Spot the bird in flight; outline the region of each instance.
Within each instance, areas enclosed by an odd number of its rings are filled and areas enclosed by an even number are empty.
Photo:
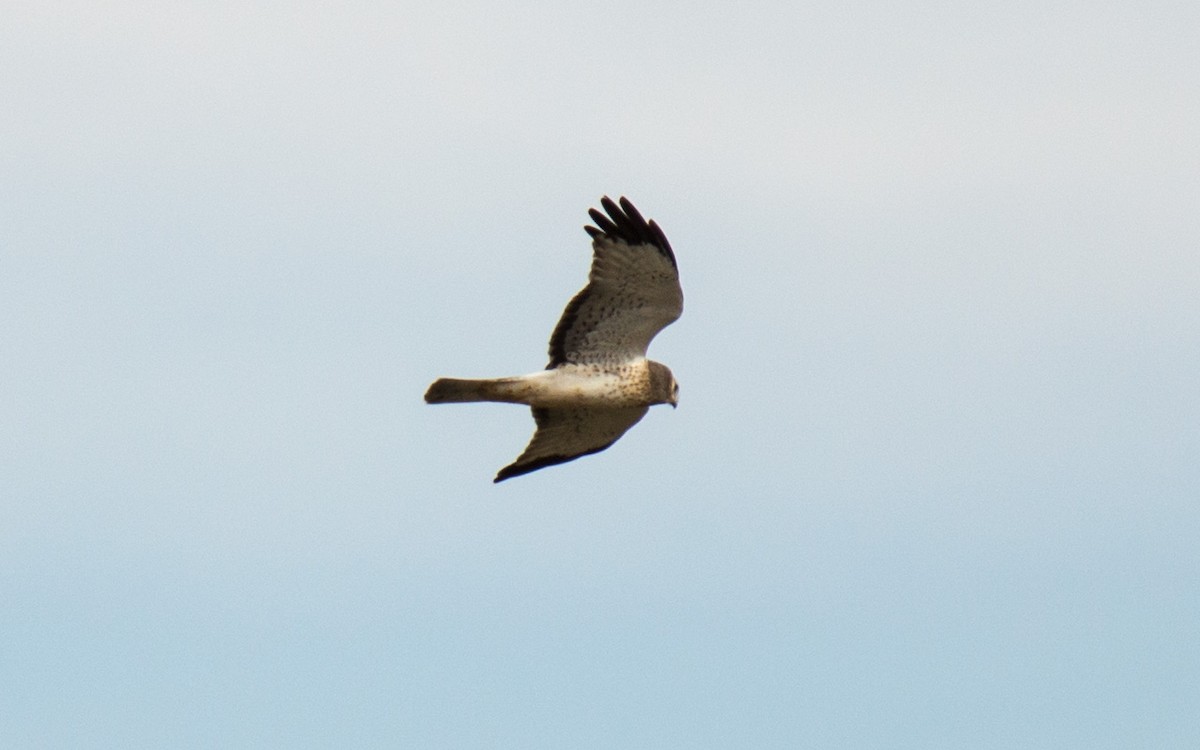
[[[656,334],[681,316],[683,299],[675,256],[662,230],[653,220],[647,221],[626,197],[614,202],[606,196],[600,201],[605,213],[593,208],[588,211],[594,224],[583,227],[592,239],[593,258],[588,283],[567,305],[550,339],[547,369],[532,374],[494,379],[437,379],[424,394],[426,403],[501,402],[531,405],[537,429],[524,452],[495,476],[494,483],[605,450],[641,419],[652,404],[678,405],[679,386],[669,368],[646,358],[648,346]]]

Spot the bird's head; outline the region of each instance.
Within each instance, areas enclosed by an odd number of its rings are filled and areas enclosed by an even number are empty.
[[[679,395],[679,385],[668,367],[658,362],[649,361],[649,368],[651,383],[651,389],[652,403],[664,403],[669,404],[673,407],[677,407]]]

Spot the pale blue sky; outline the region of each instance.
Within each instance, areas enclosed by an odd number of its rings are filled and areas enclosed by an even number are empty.
[[[7,747],[1194,748],[1200,737],[1200,47],[1195,3],[488,4],[462,3],[8,3],[0,29],[0,624],[0,744]],[[420,395],[434,377],[513,374],[540,369],[558,312],[587,276],[586,210],[603,194],[626,195],[664,227],[679,257],[687,310],[651,349],[682,381],[680,409],[657,408],[609,452],[493,486],[533,430],[527,410],[502,404],[428,408]]]

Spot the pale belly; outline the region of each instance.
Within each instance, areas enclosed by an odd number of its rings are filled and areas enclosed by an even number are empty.
[[[622,407],[647,405],[645,378],[639,367],[631,365],[623,373],[598,372],[568,367],[536,373],[520,378],[516,386],[523,403],[539,407],[587,406],[606,407]]]

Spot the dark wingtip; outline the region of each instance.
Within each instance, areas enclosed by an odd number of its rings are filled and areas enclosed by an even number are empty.
[[[524,475],[553,464],[563,462],[561,461],[570,459],[561,459],[557,460],[551,460],[548,462],[541,460],[535,461],[528,464],[520,465],[516,463],[506,466],[499,471],[493,481],[494,484],[519,476]]]
[[[526,464],[515,462],[500,469],[493,481],[494,484],[519,476],[530,473],[547,465],[540,460],[536,460]]]
[[[675,257],[663,231],[653,220],[647,221],[628,198],[621,196],[617,203],[607,196],[602,196],[600,203],[607,215],[594,208],[589,209],[589,214],[596,226],[587,225],[583,228],[594,240],[602,235],[631,245],[648,244],[656,248],[675,266]]]

